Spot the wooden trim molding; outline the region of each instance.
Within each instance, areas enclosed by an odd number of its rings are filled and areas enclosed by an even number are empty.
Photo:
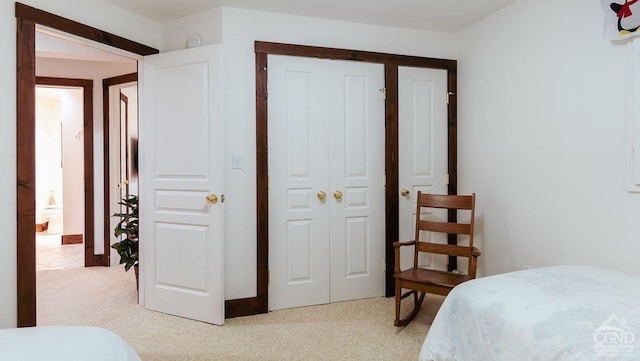
[[[103,87],[107,87],[107,88],[111,86],[129,83],[136,82],[138,81],[138,73],[136,72],[134,73],[126,74],[109,78],[103,80]]]
[[[257,232],[257,308],[262,312],[268,312],[268,291],[269,273],[268,269],[269,254],[268,221],[268,143],[267,110],[268,103],[267,94],[267,54],[263,53],[256,53],[256,74],[261,74],[261,76],[256,78],[256,108],[260,115],[257,119],[256,137],[257,167],[257,193],[261,195],[257,200],[257,216],[262,232]]]
[[[35,44],[36,24],[41,25],[137,54],[142,55],[157,54],[158,50],[114,35],[98,29],[33,8],[20,3],[15,3],[15,11],[17,28],[16,33],[16,132],[17,144],[16,151],[17,173],[16,209],[17,219],[17,326],[22,327],[36,325],[36,288],[35,255],[35,96],[34,90],[36,81],[35,72],[36,57],[35,52]],[[95,256],[94,260],[98,264],[104,264],[105,260]],[[94,233],[92,228],[85,238]]]
[[[36,76],[36,85],[48,86],[59,87],[75,87],[87,89],[92,90],[93,84],[93,80],[89,79],[60,78],[56,77],[46,77]]]
[[[399,71],[397,64],[385,64],[385,84],[386,90],[385,117],[385,170],[391,170],[386,173],[385,200],[385,270],[385,296],[395,295],[395,287],[393,275],[395,256],[395,251],[391,240],[399,240],[399,203],[398,192],[399,188],[398,161],[399,145],[398,141],[399,127],[397,120],[398,112],[398,75]]]
[[[393,278],[394,260],[392,243],[399,238],[398,167],[398,67],[402,66],[441,69],[447,70],[448,78],[448,91],[453,93],[448,108],[448,163],[450,180],[449,193],[454,195],[457,190],[457,103],[455,99],[457,78],[457,60],[452,60],[390,54],[355,50],[255,41],[254,46],[256,57],[256,128],[257,188],[257,272],[258,276],[257,297],[239,300],[230,300],[226,303],[228,308],[233,304],[233,310],[240,309],[245,311],[241,315],[264,312],[268,312],[268,265],[269,241],[268,218],[268,177],[267,94],[266,90],[268,61],[268,54],[378,63],[385,64],[386,106],[385,162],[387,181],[385,192],[386,231],[385,250],[386,263],[385,286],[385,296],[393,296],[395,291]],[[227,312],[227,317],[234,317]]]
[[[35,92],[35,23],[29,19],[17,18],[17,92],[16,96],[17,106],[17,145],[16,149],[17,159],[17,269],[17,327],[36,326],[36,284],[35,235],[33,228],[35,221]]]
[[[61,244],[63,245],[76,244],[82,244],[83,242],[83,236],[82,234],[78,234],[66,235],[63,234],[61,238]]]
[[[448,111],[448,167],[449,177],[448,194],[453,195],[458,194],[457,183],[458,185],[457,162],[457,145],[458,141],[457,136],[457,69],[454,68],[448,71],[448,90],[449,98]],[[458,268],[457,257],[449,256],[448,259],[447,270],[452,271]],[[453,223],[457,222],[457,212],[454,210],[448,210],[448,221]],[[448,244],[457,245],[457,235],[448,234]]]
[[[342,60],[359,61],[373,63],[391,64],[403,66],[441,69],[456,69],[457,65],[457,61],[453,60],[421,57],[383,53],[356,50],[322,47],[256,41],[254,47],[256,53],[262,53],[274,55],[285,55],[303,57],[310,57],[337,60]]]
[[[29,20],[37,24],[58,30],[90,40],[94,41],[136,54],[141,55],[150,55],[160,53],[157,49],[141,44],[107,32],[45,11],[17,2],[15,4],[15,17]]]
[[[87,79],[57,78],[53,77],[36,77],[36,84],[39,85],[65,87],[77,87],[83,89],[83,140],[84,196],[84,234],[86,235],[85,244],[84,260],[85,266],[97,266],[104,265],[94,256],[95,242],[95,236],[93,231],[95,223],[94,218],[95,203],[94,200],[94,171],[93,148],[94,143],[93,118],[93,80]]]

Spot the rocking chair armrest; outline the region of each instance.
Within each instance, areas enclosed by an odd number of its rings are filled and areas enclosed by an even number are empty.
[[[472,256],[477,258],[478,257],[481,255],[481,251],[478,248],[474,247],[473,246],[472,252]]]
[[[415,245],[416,242],[414,241],[409,241],[405,242],[395,242],[394,241],[393,246],[397,248],[404,246],[408,246]]]
[[[394,272],[398,274],[401,270],[400,269],[400,247],[405,246],[409,246],[414,245],[417,243],[414,241],[408,241],[406,242],[395,242],[393,243],[394,249]]]

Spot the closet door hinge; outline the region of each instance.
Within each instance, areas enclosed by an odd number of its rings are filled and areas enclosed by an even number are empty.
[[[449,104],[450,102],[450,98],[451,96],[455,96],[456,94],[454,92],[448,91],[446,94],[446,104]]]
[[[449,185],[450,183],[450,177],[449,173],[446,173],[444,176],[445,185]]]
[[[382,94],[383,96],[383,100],[386,100],[386,88],[380,88],[379,90]]]

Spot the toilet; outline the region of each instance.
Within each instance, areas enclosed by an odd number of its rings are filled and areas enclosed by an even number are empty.
[[[62,206],[57,205],[49,205],[45,207],[42,213],[44,219],[48,221],[48,234],[58,234],[63,232],[63,210]]]

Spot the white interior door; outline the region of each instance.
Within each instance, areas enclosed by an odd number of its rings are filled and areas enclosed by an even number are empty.
[[[270,275],[269,306],[271,310],[383,295],[384,285],[382,265],[384,246],[384,101],[381,90],[384,86],[383,69],[380,65],[269,55],[269,218],[270,240],[269,253]]]
[[[110,131],[109,142],[109,183],[111,188],[108,214],[121,213],[126,209],[118,203],[129,194],[138,196],[137,162],[138,116],[137,81],[110,86],[108,90],[109,94],[109,127]],[[111,265],[118,265],[119,257],[115,250],[111,249]],[[110,217],[110,224],[109,229],[114,229],[119,220],[115,217]],[[120,241],[110,232],[110,244]],[[134,147],[134,138],[136,146]]]
[[[333,302],[379,296],[384,295],[384,273],[383,269],[385,230],[385,190],[384,186],[385,132],[384,65],[344,61],[330,61],[329,91],[330,125],[327,143],[329,147],[330,201],[331,286],[330,297]]]
[[[399,190],[399,235],[401,240],[410,240],[414,239],[416,201],[417,191],[439,194],[447,194],[448,153],[447,116],[446,96],[447,92],[447,70],[404,67],[399,67],[398,77],[399,115]],[[446,270],[446,262],[442,259],[433,259],[425,257],[419,261],[422,266]],[[401,256],[403,269],[411,266],[413,249],[404,246]],[[409,190],[407,195],[402,195],[402,190]]]
[[[222,164],[223,148],[223,129],[220,109],[221,101],[221,46],[208,46],[150,56],[144,58],[142,95],[143,105],[141,128],[141,178],[143,183],[140,190],[141,254],[141,271],[145,308],[215,324],[224,324],[223,263],[223,170]]]

